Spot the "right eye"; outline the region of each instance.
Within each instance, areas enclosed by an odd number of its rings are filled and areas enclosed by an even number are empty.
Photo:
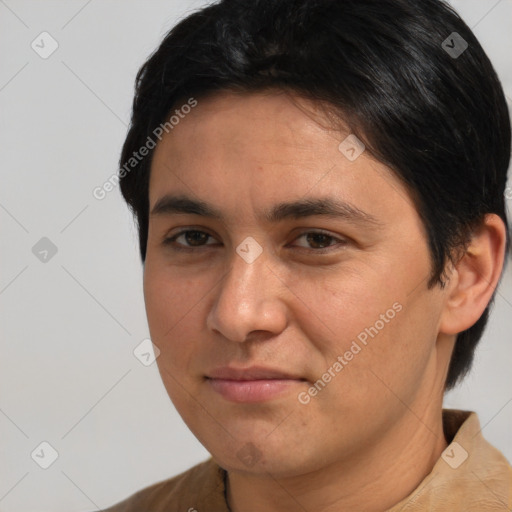
[[[163,245],[170,246],[173,250],[182,251],[194,251],[211,244],[205,244],[204,242],[211,238],[213,241],[213,237],[208,233],[204,231],[193,229],[185,229],[163,240]],[[183,237],[184,244],[177,240],[182,237]]]

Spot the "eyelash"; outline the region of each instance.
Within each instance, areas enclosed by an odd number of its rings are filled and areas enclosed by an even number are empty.
[[[201,250],[209,245],[198,246],[194,247],[190,246],[179,246],[175,245],[176,239],[187,233],[199,233],[206,234],[209,238],[213,238],[213,236],[206,232],[198,229],[186,229],[180,231],[172,236],[163,240],[163,245],[170,246],[174,251],[192,252],[196,252],[197,250]],[[316,235],[323,235],[329,239],[338,241],[338,246],[344,246],[348,243],[347,240],[336,237],[326,232],[317,230],[313,230],[311,231],[306,231],[298,235],[294,240],[295,240],[309,234]],[[332,245],[327,247],[319,249],[300,247],[300,249],[317,254],[323,254],[332,252],[336,245]]]

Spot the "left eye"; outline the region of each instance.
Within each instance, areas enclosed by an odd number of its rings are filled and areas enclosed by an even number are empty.
[[[346,242],[345,240],[335,237],[327,233],[314,231],[309,231],[311,232],[306,232],[298,236],[296,240],[306,237],[305,238],[308,244],[312,244],[317,247],[309,247],[317,252],[321,252],[321,251],[333,246],[334,245],[330,242],[337,241],[343,246]],[[324,246],[326,247],[318,247],[318,245]]]

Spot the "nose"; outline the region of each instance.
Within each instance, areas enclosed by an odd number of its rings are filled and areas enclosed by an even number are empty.
[[[207,326],[210,330],[217,331],[226,339],[237,342],[243,342],[251,338],[254,333],[263,331],[277,335],[285,328],[287,320],[285,303],[283,299],[287,289],[275,270],[271,269],[264,249],[262,254],[254,261],[250,262],[246,261],[237,253],[233,251],[231,266],[227,273],[218,286],[214,302],[207,318]]]

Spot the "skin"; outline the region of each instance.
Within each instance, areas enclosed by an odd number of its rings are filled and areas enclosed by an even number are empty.
[[[152,163],[149,193],[150,211],[165,194],[182,194],[211,203],[225,215],[224,222],[194,214],[151,214],[143,286],[152,341],[162,351],[157,361],[167,393],[190,429],[228,474],[228,501],[233,512],[314,510],[318,512],[386,510],[410,494],[430,471],[446,446],[441,419],[444,384],[456,334],[472,325],[483,312],[497,284],[503,264],[505,228],[498,216],[488,215],[458,265],[449,267],[447,287],[426,288],[432,266],[424,229],[408,191],[390,171],[365,151],[353,162],[337,149],[350,131],[332,128],[317,103],[275,91],[253,94],[223,91],[203,100],[157,145]],[[306,379],[292,382],[287,391],[273,399],[256,403],[233,403],[214,391],[206,377],[216,367],[270,366]],[[268,223],[258,217],[259,212],[284,201],[327,196],[339,198],[376,218],[378,224],[360,224],[345,218],[319,216]],[[373,325],[397,302],[402,308],[307,405],[299,402],[298,393],[306,391],[346,352],[364,329]],[[254,262],[248,264],[235,250],[247,236],[253,237],[264,250]],[[162,242],[184,228],[208,233],[198,242],[183,235],[169,245]],[[307,232],[322,230],[333,238],[308,238]],[[250,450],[257,455],[250,463],[236,453]],[[319,254],[325,246],[331,252]]]

